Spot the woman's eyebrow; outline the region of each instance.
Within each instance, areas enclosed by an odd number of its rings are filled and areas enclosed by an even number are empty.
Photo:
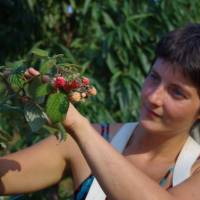
[[[157,76],[161,77],[159,73],[154,69],[152,69],[151,72],[152,73],[156,74]]]
[[[190,94],[190,93],[186,87],[184,87],[184,85],[179,83],[175,83],[173,82],[170,84],[174,87],[176,87],[180,89],[184,92],[188,94]]]
[[[182,91],[188,93],[186,94],[190,94],[190,93],[187,88],[185,88],[183,84],[175,82],[174,83],[172,79],[171,85],[174,87],[176,87],[182,90]],[[156,69],[152,69],[151,72],[152,73],[159,77],[161,77],[161,76],[157,70]],[[174,81],[176,81],[175,79]]]

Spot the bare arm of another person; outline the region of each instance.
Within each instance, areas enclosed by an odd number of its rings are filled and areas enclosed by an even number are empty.
[[[40,142],[28,148],[19,151],[15,153],[10,154],[0,158],[0,194],[11,194],[26,193],[36,191],[45,188],[58,182],[63,176],[66,168],[70,167],[72,171],[74,180],[74,185],[76,189],[82,181],[91,173],[90,169],[81,152],[77,144],[69,134],[67,140],[64,142],[59,142],[55,136],[51,136]],[[26,71],[25,75],[30,78],[39,74],[39,72],[32,68],[31,68]],[[97,131],[100,131],[100,127],[97,123],[94,127]]]
[[[55,136],[51,136],[46,139],[28,148],[19,151],[15,153],[10,154],[0,158],[0,173],[1,177],[0,186],[0,194],[10,194],[23,193],[30,192],[45,188],[58,182],[62,177],[65,171],[68,166],[68,162],[69,156],[71,152],[70,149],[72,150],[74,149],[70,147],[72,138],[69,136],[68,141],[60,143]]]

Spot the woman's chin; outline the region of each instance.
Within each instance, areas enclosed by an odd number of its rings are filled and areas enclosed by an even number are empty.
[[[142,128],[147,131],[149,132],[156,133],[161,132],[163,131],[163,127],[162,126],[159,122],[150,120],[148,119],[141,119],[140,118],[139,123],[141,127]]]

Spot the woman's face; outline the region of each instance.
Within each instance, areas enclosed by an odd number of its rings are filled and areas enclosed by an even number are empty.
[[[200,108],[200,101],[197,89],[195,87],[178,69],[173,70],[174,66],[170,66],[171,64],[159,58],[158,58],[154,64],[151,72],[146,79],[142,90],[141,99],[141,111],[139,120],[142,127],[149,131],[153,133],[158,133],[170,135],[174,135],[180,133],[188,133],[190,129],[193,124],[200,116],[199,112]]]

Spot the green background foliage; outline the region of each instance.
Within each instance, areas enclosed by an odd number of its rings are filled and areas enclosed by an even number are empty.
[[[136,120],[138,116],[140,101],[140,92],[143,81],[149,70],[154,58],[154,52],[155,46],[161,36],[167,32],[176,28],[192,22],[199,22],[200,16],[200,0],[175,0],[171,1],[165,0],[108,0],[104,1],[96,0],[82,0],[78,1],[72,0],[61,1],[57,0],[0,0],[0,64],[2,65],[26,58],[28,54],[33,47],[38,47],[48,50],[50,54],[62,53],[67,57],[69,62],[77,64],[81,66],[81,73],[89,77],[92,83],[97,88],[98,94],[83,104],[77,105],[78,109],[93,122],[110,122],[108,123],[131,121]],[[13,115],[13,112],[5,112],[1,111],[0,129],[2,138],[7,137],[11,139],[7,150],[3,151],[3,153],[11,152],[32,144],[40,140],[50,134],[45,130],[41,130],[37,133],[33,134],[24,124],[19,124],[21,115],[17,114]],[[26,196],[26,199],[67,199],[66,192],[58,183],[58,186],[36,193]],[[5,91],[0,86],[0,95],[2,101]],[[39,68],[40,64],[33,60],[33,67]],[[69,5],[72,8],[71,13]]]

